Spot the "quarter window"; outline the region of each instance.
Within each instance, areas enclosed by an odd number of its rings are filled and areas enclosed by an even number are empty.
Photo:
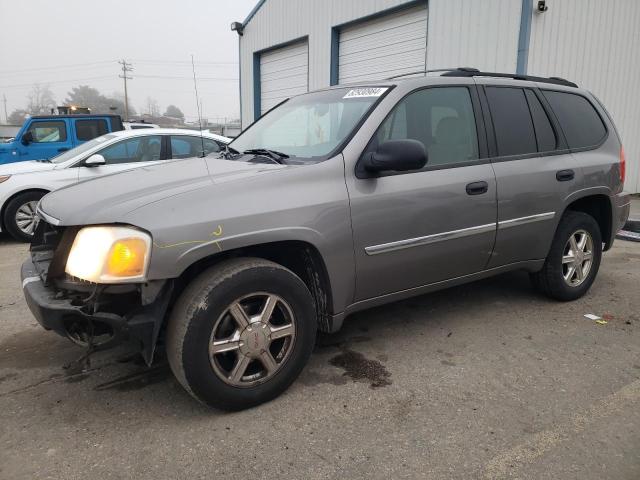
[[[494,127],[497,146],[499,156],[520,155],[538,152],[533,123],[525,95],[524,90],[520,88],[498,87],[487,87],[486,91]]]
[[[62,142],[67,140],[67,135],[65,122],[61,121],[44,121],[40,122],[35,122],[31,124],[28,131],[32,136],[34,143],[41,143]]]
[[[373,148],[387,140],[412,139],[420,141],[425,147],[428,159],[427,167],[454,164],[478,159],[478,145],[475,118],[470,93],[466,87],[439,87],[420,90],[409,95],[399,102],[381,125],[376,135]]]
[[[160,160],[161,150],[161,136],[145,136],[132,138],[118,142],[103,149],[97,152],[105,158],[107,164],[115,164],[141,162]]]
[[[86,120],[76,120],[76,131],[77,139],[81,141],[87,141],[102,135],[108,133],[107,122],[103,119],[90,119]]]
[[[564,92],[543,90],[543,94],[548,101],[556,116],[565,135],[569,148],[578,148],[589,147],[597,145],[603,140],[606,134],[606,128],[601,118],[591,103],[584,97],[580,95]]]

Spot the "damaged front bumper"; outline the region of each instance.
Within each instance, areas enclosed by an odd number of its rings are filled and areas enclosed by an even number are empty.
[[[71,289],[68,283],[61,288],[52,282],[45,283],[41,272],[30,258],[22,266],[21,275],[22,285],[27,305],[39,323],[45,328],[68,338],[75,343],[96,350],[110,348],[126,340],[137,341],[140,345],[142,354],[147,364],[151,364],[165,314],[167,310],[173,289],[173,281],[155,282],[151,285],[107,286],[92,285],[89,291],[84,284],[84,291]]]

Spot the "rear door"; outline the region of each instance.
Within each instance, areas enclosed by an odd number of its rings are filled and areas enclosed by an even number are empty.
[[[498,228],[495,247],[489,264],[490,268],[521,261],[541,259],[545,258],[553,238],[559,217],[563,211],[565,198],[579,187],[580,172],[578,164],[567,148],[566,142],[553,115],[546,106],[546,101],[537,89],[510,85],[487,84],[482,88],[490,150],[498,186]],[[485,79],[477,79],[478,83],[483,83]]]
[[[33,119],[25,133],[30,133],[32,137],[32,141],[26,146],[20,143],[18,147],[18,153],[20,161],[27,160],[31,160],[48,159],[56,156],[72,147],[73,143],[69,130],[69,126],[68,119],[64,118],[54,120],[44,119]]]
[[[109,132],[109,126],[105,118],[90,118],[86,119],[82,118],[83,119],[72,119],[74,129],[73,127],[74,135],[73,133],[74,146],[78,145],[87,141],[105,134]]]
[[[102,155],[105,159],[105,165],[91,167],[83,166],[80,167],[79,178],[80,180],[102,176],[108,174],[159,163],[167,158],[162,135],[142,135],[142,136],[126,138],[93,153]]]
[[[496,217],[496,181],[491,165],[486,158],[486,143],[483,129],[477,126],[480,110],[475,86],[469,85],[424,88],[410,93],[396,105],[379,128],[364,152],[370,151],[386,140],[413,139],[424,143],[428,156],[428,163],[424,169],[411,172],[390,172],[374,178],[348,178],[357,271],[356,288],[356,301],[433,283],[481,271],[485,268],[495,241]]]

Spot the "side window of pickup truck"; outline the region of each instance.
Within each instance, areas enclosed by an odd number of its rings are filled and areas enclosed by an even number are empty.
[[[32,123],[28,130],[31,134],[33,139],[33,143],[40,143],[63,142],[67,140],[67,135],[65,122],[61,121],[37,121]]]
[[[470,93],[466,87],[440,87],[423,89],[410,94],[398,103],[379,128],[375,139],[378,145],[388,140],[405,139],[413,139],[422,142],[427,152],[428,160],[427,167],[461,163],[479,159],[475,118]]]

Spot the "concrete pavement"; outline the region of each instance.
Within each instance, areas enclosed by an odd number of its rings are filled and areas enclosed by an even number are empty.
[[[513,273],[363,312],[348,319],[341,333],[320,338],[310,363],[290,390],[275,401],[252,410],[230,414],[206,409],[187,395],[173,378],[164,361],[149,370],[125,349],[96,354],[87,373],[62,368],[82,353],[69,342],[39,327],[25,306],[19,283],[19,266],[28,248],[0,237],[0,478],[15,479],[225,478],[372,479],[403,478],[640,479],[640,244],[619,241],[605,257],[600,273],[589,295],[577,302],[560,304],[534,294],[524,273]],[[608,324],[600,325],[583,317],[587,312],[606,317]]]

